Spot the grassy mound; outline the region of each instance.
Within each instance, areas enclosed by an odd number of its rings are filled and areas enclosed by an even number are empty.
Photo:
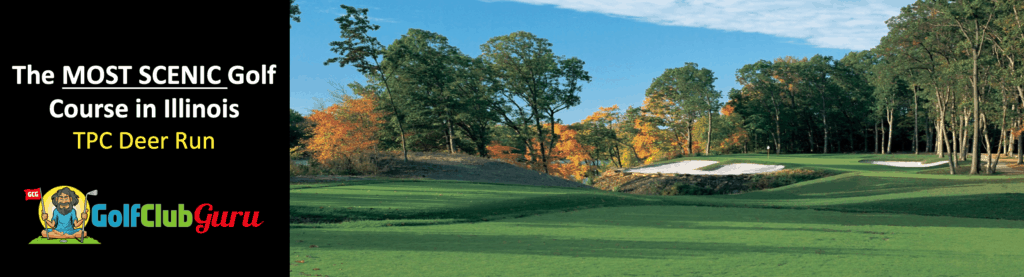
[[[454,181],[416,180],[368,180],[313,184],[291,184],[290,222],[295,223],[329,223],[362,221],[359,226],[444,224],[448,223],[471,222],[521,217],[559,211],[577,210],[590,208],[658,204],[657,200],[640,198],[590,189],[576,189],[496,184],[488,184]]]
[[[840,173],[830,170],[792,169],[784,169],[778,171],[760,174],[738,175],[688,175],[653,177],[633,175],[620,176],[607,172],[595,180],[594,187],[604,190],[644,195],[706,195],[729,194],[781,187],[801,182],[835,175]]]

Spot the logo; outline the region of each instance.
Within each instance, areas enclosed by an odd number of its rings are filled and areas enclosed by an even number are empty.
[[[39,208],[37,209],[38,217],[43,227],[39,236],[28,244],[54,244],[67,243],[71,241],[76,241],[80,244],[99,244],[98,241],[88,236],[85,227],[90,217],[87,197],[99,195],[96,190],[85,193],[73,187],[67,186],[59,186],[49,190],[45,194],[41,194],[41,188],[24,190],[26,201],[33,200],[40,200]]]
[[[86,225],[91,222],[93,228],[134,228],[138,227],[157,228],[164,227],[192,229],[193,223],[197,223],[193,230],[199,234],[203,234],[216,227],[258,227],[264,223],[259,220],[259,211],[215,211],[211,203],[202,203],[192,211],[185,209],[185,203],[166,207],[161,204],[125,204],[108,208],[107,204],[101,203],[90,206],[87,197],[99,195],[96,189],[85,193],[73,187],[67,186],[58,186],[42,194],[40,188],[24,190],[26,201],[39,200],[38,217],[43,227],[39,236],[28,244],[58,244],[76,240],[79,244],[100,244],[85,231]],[[122,209],[112,209],[119,206]]]

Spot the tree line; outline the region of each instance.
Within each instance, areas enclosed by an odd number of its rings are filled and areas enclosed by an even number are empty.
[[[370,23],[367,10],[341,5],[348,13],[336,19],[341,30],[341,40],[330,43],[331,50],[339,56],[326,60],[323,65],[335,63],[343,67],[352,66],[367,77],[367,84],[349,83],[350,90],[359,97],[339,97],[331,107],[320,107],[307,117],[306,138],[293,139],[293,147],[303,143],[322,163],[339,155],[345,155],[346,151],[327,151],[335,145],[359,145],[370,137],[356,136],[355,132],[373,132],[374,149],[401,149],[406,162],[408,151],[439,151],[458,152],[489,157],[494,150],[506,150],[501,155],[520,154],[520,158],[511,161],[548,173],[554,172],[552,163],[565,159],[565,153],[571,152],[558,145],[566,130],[557,117],[557,113],[580,104],[581,84],[592,80],[580,59],[555,55],[548,40],[522,31],[492,38],[481,46],[482,55],[470,57],[451,45],[443,35],[414,28],[387,46],[368,34],[380,27]],[[326,122],[339,121],[360,117],[349,112],[358,100],[375,107],[373,112],[380,115],[381,122],[377,128],[345,126]],[[349,120],[347,125],[359,125]]]
[[[840,59],[819,55],[808,58],[784,57],[750,63],[735,71],[736,80],[743,88],[728,91],[728,101],[721,104],[722,92],[714,88],[715,73],[692,62],[670,69],[653,79],[641,107],[603,107],[580,122],[566,124],[555,117],[560,112],[580,104],[582,84],[592,80],[581,59],[553,54],[550,41],[522,31],[495,37],[480,45],[481,55],[472,58],[450,44],[443,35],[413,28],[386,47],[368,33],[380,27],[370,23],[366,10],[342,5],[348,14],[337,18],[343,39],[329,44],[338,56],[323,63],[354,67],[367,78],[366,84],[352,83],[347,86],[356,96],[338,96],[334,105],[320,107],[304,118],[292,111],[292,147],[301,145],[323,163],[354,151],[447,151],[501,159],[517,165],[574,180],[592,177],[608,167],[629,167],[682,156],[763,151],[770,146],[776,153],[933,152],[940,157],[951,157],[951,170],[971,153],[971,174],[994,169],[999,156],[1021,151],[1020,131],[1024,130],[1024,80],[1020,68],[1024,38],[1020,21],[1021,1],[919,1],[901,9],[901,14],[887,21],[890,30],[875,49],[851,52]],[[989,166],[982,170],[979,146],[989,153]],[[296,6],[292,17],[298,22]]]
[[[970,155],[972,174],[993,171],[999,156],[1021,151],[1022,107],[1024,103],[1024,79],[1020,65],[1024,47],[1024,34],[1021,23],[1022,1],[919,1],[901,9],[901,13],[887,21],[889,32],[874,49],[849,53],[838,61],[828,57],[816,56],[799,60],[789,57],[749,64],[737,71],[737,79],[744,88],[730,95],[730,101],[742,115],[745,128],[753,137],[756,146],[773,145],[777,153],[827,153],[856,151],[890,153],[895,150],[933,152],[940,157],[951,156],[951,170]],[[982,150],[988,153],[988,169],[980,166]]]

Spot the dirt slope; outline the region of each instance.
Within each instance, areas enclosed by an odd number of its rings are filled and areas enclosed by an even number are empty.
[[[408,152],[409,163],[403,162],[400,155],[389,170],[381,175],[382,177],[403,178],[423,178],[443,180],[456,180],[489,183],[516,184],[521,185],[584,188],[594,189],[592,187],[560,178],[515,166],[498,160],[488,159],[470,155],[460,154],[420,152]],[[318,182],[349,179],[369,178],[369,176],[299,176],[290,178],[292,183],[303,182]]]

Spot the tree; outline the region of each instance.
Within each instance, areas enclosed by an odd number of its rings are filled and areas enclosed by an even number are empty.
[[[302,142],[313,155],[312,159],[322,164],[327,165],[354,152],[362,152],[376,149],[377,141],[376,134],[386,115],[376,110],[375,107],[379,101],[374,94],[365,94],[358,98],[347,95],[342,95],[343,102],[334,104],[323,110],[313,110],[307,120],[313,123],[310,138]]]
[[[305,128],[308,124],[305,123],[305,118],[300,114],[294,110],[290,109],[290,128],[289,132],[290,142],[290,147],[294,147],[298,145],[300,141],[309,137],[309,136],[306,132]]]
[[[558,135],[559,141],[552,150],[552,156],[558,159],[559,162],[553,165],[553,169],[556,173],[556,175],[565,179],[576,181],[581,181],[585,178],[592,176],[597,167],[593,163],[594,157],[590,155],[594,152],[595,146],[580,142],[580,133],[574,128],[560,124],[556,124],[556,134]]]
[[[1021,69],[1021,62],[1024,58],[1024,22],[1022,18],[1024,11],[1024,6],[1021,6],[1019,1],[997,1],[995,11],[997,15],[990,33],[990,39],[993,45],[998,51],[1002,65],[997,67],[1000,80],[1001,88],[1005,93],[1010,94],[1015,90],[1018,97],[1009,97],[1019,99],[1020,107],[1024,108],[1024,69]],[[1013,147],[1014,129],[1000,131],[1007,134],[1007,140],[1008,152],[1012,153]],[[1018,154],[1018,164],[1024,163],[1024,159]],[[1011,119],[1012,123],[1024,125],[1024,118],[1019,123]],[[1011,109],[1011,116],[1015,112],[1023,109]],[[1017,106],[1015,101],[1011,101],[1010,107]],[[1019,143],[1024,143],[1024,139],[1020,139],[1017,134]]]
[[[456,141],[464,136],[473,141],[476,147],[467,150],[486,156],[490,135],[490,126],[498,119],[492,108],[495,102],[494,92],[486,75],[488,69],[486,63],[479,59],[473,59],[461,53],[456,47],[449,45],[446,37],[432,32],[416,29],[410,29],[407,34],[396,40],[389,46],[383,64],[385,68],[393,68],[392,90],[396,98],[409,99],[408,103],[403,105],[409,129],[432,135],[441,129],[444,139],[444,144],[449,152],[455,153],[458,147]]]
[[[663,125],[677,131],[679,127],[686,126],[687,148],[692,144],[693,138],[692,132],[693,125],[700,116],[705,115],[708,120],[708,139],[705,146],[705,155],[709,154],[710,146],[712,116],[721,106],[717,99],[721,97],[721,92],[714,89],[713,83],[716,79],[711,70],[704,68],[697,69],[698,64],[687,62],[684,67],[666,69],[662,75],[654,79],[645,93],[650,100],[647,106],[652,112],[662,118]]]
[[[290,0],[290,19],[294,20],[296,22],[300,22],[300,19],[299,14],[302,14],[300,13],[298,5],[294,4],[295,0]],[[289,25],[289,28],[291,28],[291,25]]]
[[[440,119],[449,152],[455,153],[453,124],[454,110],[453,103],[452,86],[456,79],[455,71],[462,57],[458,49],[448,44],[446,37],[432,32],[416,29],[410,29],[407,33],[389,45],[383,64],[384,68],[393,68],[395,88],[393,92],[410,98],[415,107],[406,107],[408,116],[418,113],[412,109],[417,109],[428,116],[414,118],[428,121],[428,125]],[[426,127],[432,129],[438,129],[431,126]]]
[[[665,131],[659,129],[655,122],[659,122],[651,115],[645,114],[641,108],[634,108],[632,109],[627,109],[627,114],[631,114],[632,122],[632,128],[636,133],[632,137],[630,146],[637,161],[643,164],[649,164],[657,160],[661,157],[667,156],[666,152]]]
[[[729,112],[736,115],[719,117],[745,132],[729,131],[723,133],[741,135],[733,140],[737,143],[743,137],[746,142],[740,146],[761,149],[768,145],[778,153],[792,151],[825,153],[868,149],[871,128],[875,119],[868,110],[874,103],[873,94],[875,87],[867,80],[874,75],[872,69],[880,60],[872,51],[862,51],[848,53],[843,59],[837,60],[830,56],[816,55],[810,58],[781,57],[770,61],[763,60],[743,66],[736,73],[737,82],[744,88],[729,92]],[[725,135],[716,137],[727,138],[731,136]]]
[[[831,125],[840,127],[838,134],[846,133],[851,153],[860,149],[867,153],[868,143],[866,132],[870,126],[871,119],[863,116],[870,114],[870,104],[873,103],[872,94],[874,88],[870,85],[869,78],[871,74],[870,67],[876,60],[870,51],[861,51],[857,52],[850,52],[836,63],[833,81],[839,86],[833,105],[838,114],[832,121],[837,123]],[[863,138],[863,148],[856,148],[857,141],[854,137],[860,134]]]
[[[649,116],[645,115],[640,107],[629,106],[623,113],[614,113],[615,119],[609,126],[615,133],[620,142],[620,144],[624,149],[619,156],[622,167],[631,167],[643,163],[645,158],[641,158],[640,151],[634,146],[639,137],[649,129],[640,127],[646,123],[651,121]]]
[[[489,68],[491,82],[501,100],[495,107],[504,124],[510,128],[524,144],[528,153],[535,153],[531,160],[542,165],[544,172],[548,173],[548,155],[556,140],[555,127],[557,120],[554,116],[556,112],[579,104],[579,81],[591,81],[587,72],[582,70],[583,61],[575,58],[566,59],[560,56],[555,56],[551,50],[551,43],[528,32],[519,31],[504,36],[494,37],[481,46],[483,60]],[[535,150],[530,138],[535,138],[538,143]],[[551,127],[546,130],[543,125],[546,122]]]
[[[820,99],[817,112],[821,118],[823,137],[823,142],[822,153],[828,153],[829,143],[829,132],[828,115],[834,113],[835,109],[834,105],[838,99],[834,99],[839,95],[839,83],[834,81],[833,77],[836,76],[837,66],[831,56],[814,55],[811,59],[804,63],[801,71],[804,89],[815,92],[815,98]]]
[[[885,123],[888,123],[888,142],[885,142],[885,137],[883,134],[883,154],[892,152],[893,136],[896,114],[899,108],[903,106],[906,97],[908,89],[906,82],[899,75],[899,70],[894,62],[890,59],[883,58],[880,63],[876,64],[874,68],[875,73],[872,81],[875,88],[874,97],[876,101],[876,112],[881,113]]]
[[[971,75],[970,79],[973,97],[973,118],[977,121],[979,117],[979,77],[978,62],[985,50],[985,43],[987,39],[989,28],[994,18],[994,7],[992,1],[982,0],[963,0],[950,3],[946,1],[938,1],[938,13],[949,22],[951,26],[955,26],[964,39],[961,43],[957,44],[957,48],[968,52],[971,63]],[[973,124],[972,158],[970,175],[979,174],[980,164],[979,139],[979,124]]]
[[[749,133],[744,127],[744,121],[743,116],[735,112],[735,102],[732,98],[732,95],[740,94],[740,90],[730,89],[730,101],[724,105],[720,112],[722,116],[722,122],[720,130],[726,130],[724,135],[725,139],[720,144],[720,149],[724,152],[733,153],[738,152],[747,153],[746,147],[749,141]]]
[[[454,97],[452,105],[460,108],[455,110],[453,121],[475,144],[477,154],[483,157],[488,157],[487,147],[493,135],[492,126],[501,119],[494,108],[498,102],[494,86],[487,76],[489,69],[486,62],[480,57],[473,59],[462,55],[456,73],[456,81],[451,92]]]
[[[367,14],[368,9],[358,9],[344,5],[340,6],[346,11],[346,15],[334,19],[340,25],[342,41],[330,42],[331,50],[341,56],[332,58],[324,62],[324,66],[337,62],[342,67],[351,64],[362,74],[378,78],[383,85],[394,119],[399,128],[402,145],[404,161],[408,162],[405,134],[403,123],[404,116],[395,104],[388,82],[391,76],[391,70],[380,65],[386,50],[375,37],[369,36],[366,32],[378,30],[380,26],[370,24]]]
[[[748,64],[737,70],[736,74],[737,82],[743,86],[739,93],[730,94],[730,100],[735,100],[737,112],[746,115],[748,122],[747,129],[757,132],[764,130],[772,141],[769,145],[774,145],[777,153],[781,153],[781,123],[780,106],[777,95],[778,87],[771,75],[771,62],[762,60],[752,64]],[[773,126],[765,128],[766,121],[774,123]],[[767,131],[773,129],[774,131]]]
[[[622,159],[626,145],[625,134],[616,131],[617,127],[623,124],[621,114],[617,105],[610,107],[600,107],[598,111],[586,118],[578,124],[571,125],[580,133],[579,139],[583,144],[595,146],[592,156],[597,160],[607,159],[612,163],[618,167],[624,167]]]

